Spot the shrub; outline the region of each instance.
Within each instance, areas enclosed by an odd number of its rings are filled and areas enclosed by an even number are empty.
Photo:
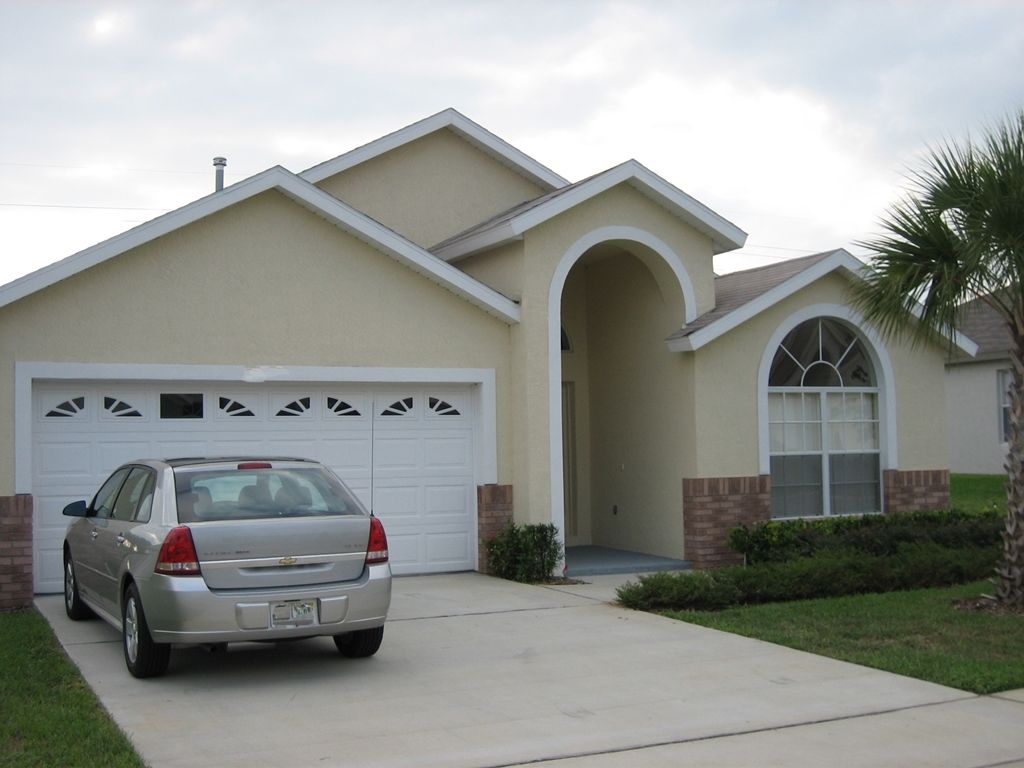
[[[563,556],[557,536],[557,528],[551,524],[531,524],[519,526],[511,522],[493,539],[486,543],[488,567],[491,573],[502,578],[526,583],[542,581],[549,579]]]
[[[747,564],[785,561],[812,556],[820,552],[845,550],[874,555],[892,555],[908,545],[931,543],[951,549],[991,546],[1000,542],[1005,516],[996,509],[979,512],[966,512],[955,510],[907,513],[886,516],[878,515],[762,522],[750,527],[743,525],[730,531],[728,542],[732,549],[743,554]]]
[[[931,543],[914,543],[901,546],[894,555],[868,555],[852,551],[824,551],[811,557],[721,569],[712,572],[662,573],[640,577],[639,583],[630,582],[618,589],[618,600],[625,606],[642,610],[713,610],[739,604],[752,604],[954,585],[975,580],[991,574],[1000,553],[996,546],[950,549]]]

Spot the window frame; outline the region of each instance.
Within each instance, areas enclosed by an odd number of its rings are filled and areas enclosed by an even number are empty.
[[[1005,444],[1009,443],[1010,393],[1010,387],[1012,382],[1011,371],[1007,369],[998,369],[997,374],[998,435],[1000,443]]]

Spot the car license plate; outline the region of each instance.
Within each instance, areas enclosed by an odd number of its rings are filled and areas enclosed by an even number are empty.
[[[315,608],[315,601],[309,600],[303,601],[298,600],[275,603],[271,604],[271,613],[272,627],[283,627],[302,626],[314,624],[316,615]]]

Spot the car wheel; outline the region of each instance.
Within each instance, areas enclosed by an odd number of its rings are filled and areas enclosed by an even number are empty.
[[[126,665],[130,673],[137,678],[158,677],[166,671],[172,646],[153,642],[150,633],[136,585],[130,584],[125,594],[122,609],[122,643]]]
[[[66,613],[69,618],[76,621],[91,617],[93,613],[90,608],[83,603],[80,597],[74,566],[70,553],[66,553],[64,563],[64,600]]]
[[[336,647],[341,654],[350,658],[363,658],[373,656],[378,650],[382,642],[384,627],[356,631],[333,636]]]

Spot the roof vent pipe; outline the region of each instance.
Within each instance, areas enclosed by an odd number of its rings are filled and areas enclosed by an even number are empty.
[[[225,157],[215,157],[213,160],[213,164],[216,170],[215,173],[215,191],[219,191],[223,190],[224,184],[224,168],[226,167],[227,161]]]

